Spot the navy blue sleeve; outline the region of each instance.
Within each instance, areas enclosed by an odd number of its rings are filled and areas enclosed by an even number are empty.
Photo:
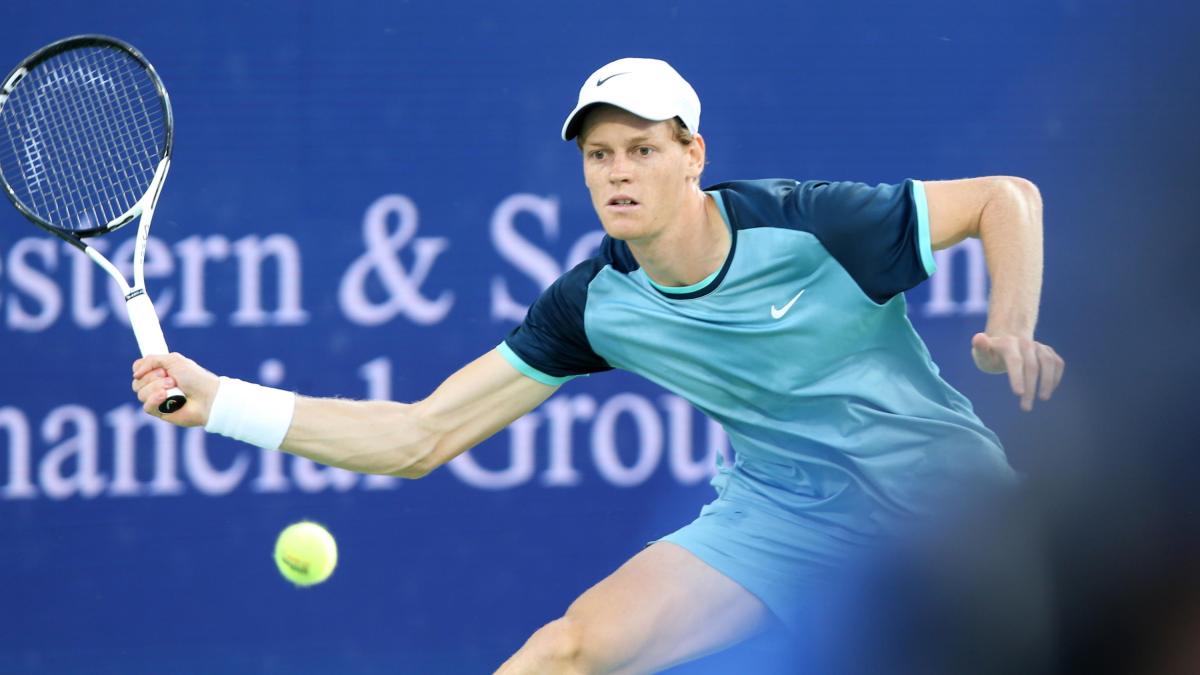
[[[509,334],[499,348],[502,355],[515,367],[526,375],[545,384],[556,386],[576,376],[613,369],[591,347],[585,332],[584,319],[588,285],[604,265],[603,261],[594,258],[583,262],[562,276],[546,289],[530,308],[523,322]]]
[[[813,234],[873,301],[881,304],[924,281],[934,272],[934,264],[929,239],[928,218],[923,186],[920,182],[908,180],[902,183],[871,186],[862,183],[811,181],[798,184],[783,200],[789,221]]]

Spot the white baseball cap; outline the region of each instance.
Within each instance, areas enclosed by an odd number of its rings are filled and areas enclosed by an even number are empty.
[[[639,58],[623,58],[606,64],[586,79],[580,91],[577,105],[567,118],[562,129],[562,140],[571,140],[578,135],[583,112],[592,105],[604,103],[618,107],[646,120],[661,121],[679,117],[686,128],[697,134],[701,108],[698,96],[689,83],[664,60]]]

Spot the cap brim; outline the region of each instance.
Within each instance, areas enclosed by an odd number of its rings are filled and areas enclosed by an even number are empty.
[[[579,132],[579,127],[583,118],[583,112],[598,104],[595,102],[580,104],[569,114],[564,123],[561,132],[562,140],[569,141],[575,138]]]
[[[569,141],[578,136],[583,119],[587,110],[597,105],[606,104],[626,111],[634,115],[650,121],[662,121],[671,119],[677,116],[672,110],[656,110],[646,106],[631,106],[609,100],[593,100],[580,103],[568,116],[563,125],[561,134],[563,141]]]

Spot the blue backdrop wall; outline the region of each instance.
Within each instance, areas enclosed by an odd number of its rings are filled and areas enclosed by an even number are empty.
[[[896,3],[350,3],[270,1],[230,3],[5,3],[0,68],[54,39],[88,31],[115,35],[135,44],[154,62],[171,94],[177,123],[176,158],[159,206],[146,270],[170,345],[220,373],[325,396],[417,399],[453,370],[501,341],[543,287],[594,247],[600,230],[582,183],[578,150],[556,137],[584,76],[611,59],[631,55],[667,58],[694,84],[704,104],[701,129],[710,150],[706,180],[784,176],[880,182],[1012,173],[1035,180],[1045,197],[1047,266],[1039,336],[1067,358],[1067,376],[1056,399],[1022,415],[1003,380],[973,370],[968,339],[984,325],[987,297],[980,249],[969,242],[940,255],[938,276],[908,294],[912,319],[944,371],[1006,443],[1014,464],[1034,477],[1094,492],[1116,482],[1170,512],[1189,484],[1197,318],[1190,265],[1197,240],[1192,213],[1197,163],[1194,3],[1158,3],[1150,10],[1122,2]],[[713,455],[727,450],[723,435],[682,401],[626,374],[607,374],[572,383],[532,415],[420,482],[363,477],[150,422],[129,392],[128,373],[136,348],[114,289],[91,263],[5,209],[0,213],[0,673],[323,672],[488,672],[577,595],[651,540],[690,520],[709,497]],[[341,542],[341,565],[330,583],[296,590],[277,575],[269,554],[277,530],[300,517],[325,522]],[[102,245],[127,261],[133,232],[120,232]]]

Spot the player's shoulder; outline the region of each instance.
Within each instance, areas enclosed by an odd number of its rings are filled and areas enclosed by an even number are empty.
[[[767,178],[763,179],[727,181],[710,186],[705,190],[719,193],[733,227],[738,230],[765,227],[778,227],[802,230],[804,219],[797,217],[808,200],[807,196],[812,192],[830,184],[828,180],[800,180],[789,178]]]
[[[767,178],[750,180],[734,180],[718,183],[705,188],[706,191],[720,191],[723,198],[730,199],[740,202],[781,202],[787,199],[798,189],[804,189],[805,183],[815,183],[824,181],[809,181],[805,182],[790,178]]]
[[[586,297],[588,289],[594,279],[607,268],[622,274],[627,274],[638,269],[639,265],[626,243],[605,235],[592,256],[580,262],[560,276],[548,290],[555,295],[562,296],[566,295],[581,298]]]
[[[860,182],[811,179],[770,178],[766,179],[729,181],[712,185],[706,190],[719,192],[733,226],[737,229],[772,227],[811,231],[841,220],[849,213],[864,213],[872,210],[875,204],[885,205],[900,194],[907,182],[894,185],[871,185]]]

